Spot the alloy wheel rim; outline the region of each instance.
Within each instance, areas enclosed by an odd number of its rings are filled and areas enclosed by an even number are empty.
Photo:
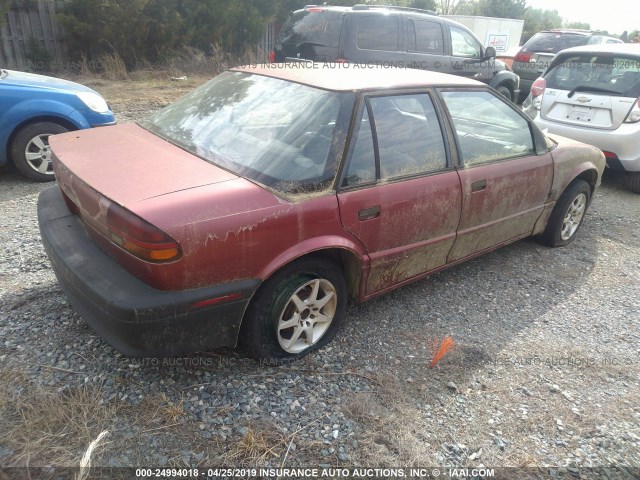
[[[53,174],[51,158],[51,149],[48,142],[48,138],[51,134],[42,134],[36,136],[29,141],[25,149],[25,157],[29,166],[38,173],[48,175]]]
[[[586,194],[582,193],[577,196],[574,199],[571,203],[565,215],[562,226],[561,235],[561,239],[565,241],[569,240],[576,232],[585,214],[587,199]]]
[[[325,279],[314,279],[304,284],[293,293],[278,317],[277,330],[278,341],[283,350],[292,354],[297,354],[313,346],[322,338],[329,328],[335,316],[337,308],[337,292],[332,283]]]

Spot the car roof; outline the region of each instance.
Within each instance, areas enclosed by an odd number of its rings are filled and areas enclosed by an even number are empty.
[[[558,55],[563,55],[574,53],[592,53],[597,54],[608,53],[640,56],[640,44],[628,43],[617,43],[613,44],[598,44],[573,47],[565,49],[559,52]]]
[[[381,65],[366,65],[331,63],[303,62],[293,62],[291,63],[279,63],[237,67],[230,70],[277,78],[322,89],[337,91],[355,91],[433,86],[484,86],[482,82],[462,77],[436,72],[408,68],[388,67]]]

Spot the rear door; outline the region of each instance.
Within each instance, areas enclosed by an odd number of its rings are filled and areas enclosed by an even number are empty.
[[[614,130],[621,126],[640,94],[640,57],[626,57],[621,55],[586,53],[577,55],[564,55],[556,61],[554,66],[545,77],[546,85],[541,104],[540,114],[543,119],[588,128]]]
[[[407,17],[405,34],[406,44],[406,51],[405,56],[407,67],[436,71],[444,73],[451,73],[451,59],[447,53],[448,46],[443,28],[442,22],[437,19],[425,19],[423,15],[422,17]]]
[[[370,258],[370,268],[365,288],[366,297],[409,280],[445,264],[450,249],[454,242],[459,221],[462,197],[459,176],[451,164],[443,137],[440,119],[434,107],[433,94],[429,92],[390,95],[369,95],[363,100],[352,135],[348,161],[345,165],[338,197],[342,225],[363,243]]]
[[[535,142],[528,120],[501,98],[486,90],[452,90],[441,91],[456,132],[458,154],[461,158],[462,166],[459,170],[463,196],[462,212],[456,240],[448,257],[448,262],[454,262],[518,238],[530,235],[547,201],[553,178],[553,161],[550,153],[536,154]]]

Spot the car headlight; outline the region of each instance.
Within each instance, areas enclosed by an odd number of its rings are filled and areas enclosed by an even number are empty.
[[[110,111],[109,107],[103,97],[98,94],[94,92],[76,92],[76,96],[89,108],[94,111],[100,113],[105,113]]]

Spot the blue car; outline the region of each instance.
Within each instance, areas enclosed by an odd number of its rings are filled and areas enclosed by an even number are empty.
[[[115,116],[102,96],[93,90],[80,84],[56,78],[22,72],[0,69],[0,165],[12,162],[22,174],[36,181],[49,181],[54,180],[48,141],[49,136],[69,131],[94,127],[112,125],[116,123]]]

